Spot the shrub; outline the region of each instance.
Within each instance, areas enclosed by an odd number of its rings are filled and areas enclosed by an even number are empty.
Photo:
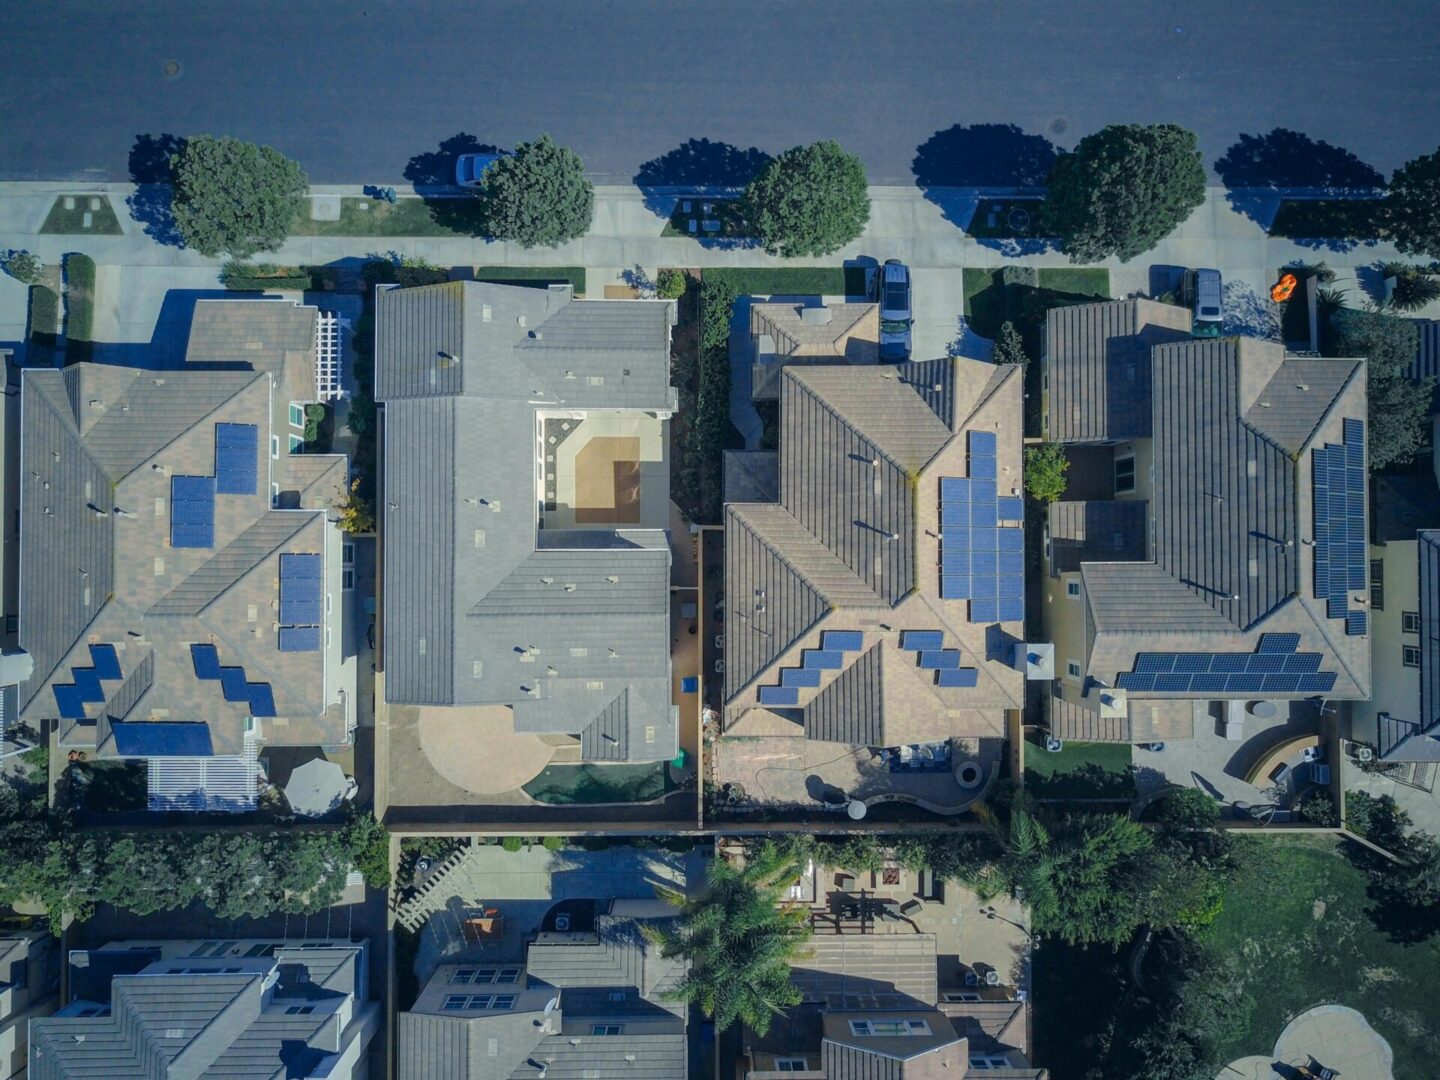
[[[358,815],[344,830],[344,841],[358,871],[362,873],[368,886],[374,889],[384,889],[389,886],[391,878],[389,866],[389,840],[387,832],[371,814]]]
[[[1428,414],[1434,378],[1411,381],[1408,371],[1418,348],[1418,328],[1413,320],[1370,311],[1342,310],[1328,316],[1321,338],[1321,351],[1326,356],[1347,358],[1366,357],[1369,429],[1367,442],[1370,468],[1375,471],[1411,460],[1429,432]]]
[[[25,285],[33,285],[40,281],[44,272],[44,264],[38,256],[23,250],[12,250],[0,255],[0,269]]]
[[[508,852],[519,852],[525,845],[523,838],[516,836],[507,836],[502,839],[501,844],[502,848]]]
[[[1303,281],[1311,277],[1316,278],[1320,284],[1332,284],[1336,278],[1336,272],[1323,261],[1312,264],[1297,260],[1284,267],[1286,271],[1294,273],[1299,280]]]
[[[1045,205],[1046,219],[1061,238],[1063,250],[1076,262],[1093,262],[1115,254],[1124,262],[1150,249],[1186,219],[1205,199],[1206,176],[1195,134],[1174,124],[1154,125],[1112,125],[1082,139],[1073,152],[1061,156],[1052,171]]]
[[[835,141],[825,139],[809,146],[792,148],[773,160],[746,187],[742,202],[743,212],[767,253],[786,256],[828,255],[859,237],[869,218],[868,182],[860,157],[845,152]]]
[[[1440,149],[1433,153],[1408,162],[1394,173],[1385,200],[1385,221],[1390,237],[1401,252],[1440,258]]]
[[[350,533],[370,533],[375,531],[375,512],[373,504],[359,494],[362,479],[357,476],[352,481],[346,497],[336,508],[339,524],[343,530]]]
[[[182,149],[172,157],[172,213],[184,243],[205,255],[226,253],[243,258],[258,251],[277,249],[288,236],[291,223],[302,210],[309,180],[298,164],[272,148],[227,137],[197,136],[187,139]]]
[[[1034,266],[1007,264],[1001,268],[1001,284],[1006,287],[1016,286],[1034,289],[1039,287],[1039,278],[1038,271]]]
[[[1415,311],[1440,298],[1440,279],[1432,269],[1396,262],[1381,263],[1380,273],[1387,278],[1392,277],[1396,280],[1388,305],[1395,310],[1403,312]]]
[[[681,270],[670,268],[663,268],[658,271],[656,287],[658,296],[665,299],[677,299],[685,294],[688,282],[688,276]]]
[[[80,362],[89,359],[93,338],[94,299],[96,279],[96,265],[89,256],[78,253],[66,254],[64,262],[66,314],[65,331],[67,339],[67,363]]]
[[[307,444],[315,444],[318,440],[321,428],[327,414],[327,409],[325,405],[312,403],[305,406],[304,411],[305,420],[303,430],[303,438]]]
[[[254,264],[232,259],[226,262],[219,274],[220,280],[227,290],[238,291],[302,291],[311,287],[312,274],[303,268],[266,263]]]
[[[585,174],[583,160],[572,150],[555,144],[548,134],[531,143],[520,143],[511,155],[501,157],[484,171],[482,191],[487,229],[496,238],[518,242],[524,247],[557,245],[584,235],[590,227],[593,215],[593,189]]]
[[[32,285],[29,290],[29,318],[30,334],[32,338],[46,338],[51,345],[60,328],[60,300],[58,294],[46,285]]]
[[[565,846],[565,838],[557,836],[545,836],[542,840],[542,845],[546,850],[554,852],[562,850]]]
[[[1410,816],[1387,794],[1377,798],[1362,790],[1356,790],[1345,793],[1345,826],[1391,853],[1402,853],[1406,847],[1406,836],[1411,824]]]
[[[1069,462],[1063,447],[1055,443],[1048,443],[1027,448],[1025,452],[1025,484],[1027,492],[1036,502],[1049,503],[1058,500],[1064,493]]]
[[[1339,816],[1332,796],[1327,791],[1314,791],[1304,797],[1297,806],[1297,811],[1303,819],[1320,826],[1333,827],[1339,823]]]

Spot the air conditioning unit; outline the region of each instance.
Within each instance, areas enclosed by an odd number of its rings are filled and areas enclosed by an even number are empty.
[[[1356,748],[1356,760],[1362,763],[1367,763],[1372,761],[1374,757],[1374,753],[1373,749],[1367,746],[1360,746]]]
[[[1063,748],[1063,740],[1052,736],[1046,738],[1045,749],[1049,752],[1055,753],[1060,752]]]
[[[1000,975],[997,970],[991,969],[985,972],[985,985],[990,986],[998,986],[1000,983]]]

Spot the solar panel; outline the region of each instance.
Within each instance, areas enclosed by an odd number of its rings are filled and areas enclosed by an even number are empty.
[[[1217,653],[1211,655],[1210,671],[1225,673],[1242,673],[1248,670],[1249,654],[1239,653]]]
[[[838,651],[818,649],[807,649],[802,652],[802,666],[819,670],[839,670],[843,665],[843,654]]]
[[[995,457],[985,456],[971,456],[969,463],[969,473],[972,478],[994,480],[997,476],[997,465]]]
[[[1297,633],[1268,633],[1261,635],[1258,649],[1259,653],[1293,653],[1298,646],[1301,636]]]
[[[949,502],[942,504],[940,522],[943,530],[956,526],[968,526],[970,518],[968,503],[960,502]]]
[[[280,626],[278,633],[278,647],[281,652],[315,652],[321,649],[321,628],[317,626]]]
[[[997,550],[999,546],[999,535],[1006,530],[1000,530],[992,527],[972,528],[970,532],[971,546],[972,550]]]
[[[243,668],[233,666],[220,668],[220,680],[225,700],[231,702],[248,702],[248,695],[247,682]]]
[[[795,706],[798,702],[798,690],[794,688],[774,686],[761,686],[759,690],[759,702],[763,705],[786,706]]]
[[[1360,636],[1365,634],[1367,629],[1367,617],[1364,611],[1355,611],[1347,614],[1345,622],[1345,634],[1351,636]]]
[[[1196,692],[1207,692],[1222,693],[1226,690],[1228,676],[1224,674],[1208,673],[1191,675],[1191,691]]]
[[[257,425],[218,423],[215,427],[215,489],[219,494],[255,495],[257,484],[258,430]]]
[[[971,573],[978,575],[995,575],[998,571],[998,551],[993,550],[976,550],[971,553]]]
[[[971,598],[983,600],[992,599],[998,597],[998,576],[993,575],[972,575],[970,582]]]
[[[971,525],[978,528],[994,529],[998,523],[995,501],[985,502],[971,502]]]
[[[1155,678],[1155,691],[1160,692],[1186,692],[1190,691],[1191,678],[1190,674],[1157,674]]]
[[[997,596],[1001,599],[1019,599],[1023,601],[1024,595],[1024,579],[1022,575],[1007,574],[997,577]]]
[[[1139,653],[1136,659],[1134,670],[1141,673],[1159,673],[1173,671],[1174,654],[1162,653]]]
[[[900,648],[906,650],[938,649],[943,647],[943,631],[929,630],[909,630],[901,632]]]
[[[957,499],[962,500],[968,500],[968,488],[969,482],[967,478],[953,477],[940,477],[941,500]]]
[[[1345,633],[1352,635],[1364,634],[1367,623],[1363,612],[1351,612],[1348,592],[1367,587],[1365,516],[1364,421],[1354,418],[1343,419],[1344,445],[1328,444],[1312,452],[1312,490],[1314,545],[1313,565],[1315,597],[1326,601],[1326,617],[1345,620]]]
[[[936,685],[946,687],[972,688],[978,685],[978,670],[974,668],[948,668],[936,671]]]
[[[1301,675],[1299,679],[1298,691],[1304,693],[1328,693],[1333,689],[1336,678],[1336,672],[1320,672],[1319,673]]]
[[[208,757],[214,755],[208,724],[192,722],[165,722],[143,721],[139,722],[115,722],[112,726],[116,750],[121,756],[138,757]]]
[[[53,684],[52,689],[61,718],[68,719],[82,720],[86,718],[85,706],[77,687],[72,684]]]
[[[998,567],[1001,574],[1019,575],[1023,577],[1024,571],[1024,557],[1023,552],[1002,550],[999,554]]]
[[[998,601],[994,599],[972,599],[970,603],[969,621],[980,623],[990,623],[998,621],[999,617]]]
[[[103,704],[106,700],[106,696],[97,673],[93,668],[81,667],[71,669],[72,679],[82,702]]]
[[[1312,673],[1318,671],[1321,660],[1321,655],[1317,653],[1297,653],[1286,657],[1285,673]]]
[[[996,456],[997,450],[997,436],[996,432],[978,431],[969,431],[967,435],[968,450],[971,455]]]
[[[282,554],[280,558],[280,605],[279,622],[288,625],[318,625],[321,621],[321,556],[317,554]]]
[[[203,680],[216,680],[220,678],[220,667],[217,647],[212,644],[191,644],[192,660],[196,677]]]
[[[1259,674],[1232,674],[1227,677],[1227,693],[1237,693],[1260,692],[1263,686],[1264,676]]]
[[[213,478],[208,476],[176,476],[171,477],[171,511],[170,534],[172,548],[208,548],[214,546],[214,503],[215,491]]]
[[[961,600],[970,598],[970,575],[958,574],[949,574],[942,577],[941,586],[941,598],[949,600]]]
[[[919,653],[918,667],[929,669],[956,668],[960,666],[961,653],[957,650],[927,650]]]
[[[841,630],[831,630],[822,632],[822,648],[829,650],[838,650],[844,652],[860,650],[863,646],[863,635],[861,631]]]
[[[1282,674],[1268,674],[1264,676],[1263,691],[1267,693],[1296,693],[1300,677],[1298,674]]]
[[[1022,530],[1018,528],[1000,528],[998,532],[998,546],[1001,551],[1014,551],[1023,552],[1024,543]]]
[[[1190,673],[1207,672],[1210,666],[1211,654],[1199,653],[1182,653],[1176,655],[1173,670],[1178,673]]]
[[[998,620],[1004,622],[1024,620],[1024,598],[1002,598],[998,602]]]
[[[1153,690],[1156,676],[1152,674],[1143,674],[1131,672],[1122,672],[1117,675],[1117,688],[1135,691],[1148,692]]]
[[[119,680],[123,678],[115,646],[111,644],[90,644],[89,649],[91,661],[100,679],[108,681]]]
[[[1286,656],[1276,654],[1251,654],[1248,658],[1246,670],[1251,673],[1278,673],[1284,670]]]
[[[811,688],[820,686],[820,670],[803,668],[786,668],[781,670],[781,683],[782,687]]]
[[[997,499],[997,512],[1000,519],[1010,521],[1023,520],[1023,499],[1019,497],[1004,496]]]
[[[256,717],[276,717],[276,710],[271,685],[267,683],[248,683],[250,715]]]

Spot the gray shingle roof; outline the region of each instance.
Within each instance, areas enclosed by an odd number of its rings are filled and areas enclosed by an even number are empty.
[[[1056,501],[1049,506],[1051,556],[1050,563],[1052,576],[1078,571],[1083,562],[1119,562],[1144,560],[1147,556],[1148,504],[1146,500],[1123,500]]]
[[[601,760],[656,760],[673,756],[676,744],[669,685],[669,551],[662,532],[640,529],[540,531],[536,488],[537,422],[539,412],[631,409],[664,413],[673,408],[668,349],[671,305],[661,302],[575,301],[565,287],[540,290],[465,281],[420,288],[383,290],[377,301],[377,399],[385,401],[387,495],[382,510],[386,541],[387,694],[392,702],[435,705],[500,704],[512,706],[517,730],[582,735],[582,753],[599,752]]]
[[[189,645],[214,643],[223,666],[243,666],[247,682],[270,684],[277,717],[314,721],[321,729],[306,728],[308,741],[342,744],[346,738],[334,677],[326,678],[326,652],[280,652],[274,630],[279,558],[285,552],[322,554],[339,547],[324,508],[270,510],[269,479],[285,487],[291,455],[271,459],[272,376],[249,370],[191,370],[156,372],[82,364],[64,370],[25,372],[22,391],[19,639],[34,660],[34,675],[20,687],[21,712],[31,720],[58,718],[60,710],[51,687],[73,683],[72,669],[91,667],[90,645],[113,644],[125,682],[104,681],[105,702],[87,702],[87,717],[70,734],[95,738],[99,754],[117,752],[105,737],[111,720],[181,719],[209,723],[214,753],[238,753],[250,702],[225,700],[219,683],[196,678]],[[215,495],[213,546],[187,549],[171,546],[172,475],[213,476],[217,423],[256,426],[255,493]],[[343,471],[342,456],[321,459]]]
[[[776,502],[779,498],[779,455],[777,451],[725,451],[724,456],[724,498],[726,502]]]
[[[185,361],[192,364],[243,363],[254,370],[271,372],[279,381],[286,366],[293,363],[312,364],[317,343],[318,313],[316,308],[278,299],[201,300],[196,303],[191,322]]]
[[[1061,442],[1088,442],[1148,437],[1151,432],[1151,408],[1149,350],[1153,345],[1190,336],[1190,313],[1185,308],[1144,300],[1130,299],[1053,308],[1047,313],[1048,438]]]

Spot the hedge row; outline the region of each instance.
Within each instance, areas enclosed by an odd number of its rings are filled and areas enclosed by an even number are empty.
[[[303,291],[312,288],[312,275],[309,269],[265,263],[253,264],[233,260],[226,263],[220,273],[220,280],[226,289],[234,291]]]
[[[89,360],[92,346],[96,279],[96,267],[92,258],[80,253],[69,253],[64,258],[64,267],[66,310],[65,332],[67,339],[67,364]]]

